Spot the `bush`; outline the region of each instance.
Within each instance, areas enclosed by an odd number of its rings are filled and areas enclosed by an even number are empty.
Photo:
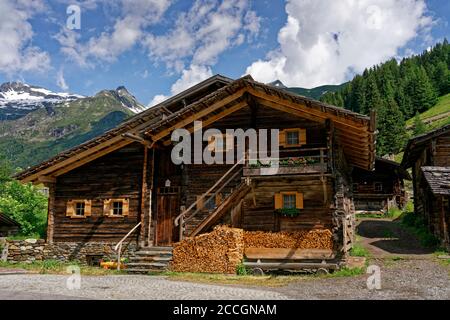
[[[20,224],[20,235],[24,236],[39,235],[39,237],[44,237],[46,232],[47,208],[47,197],[42,194],[37,188],[30,184],[23,184],[11,178],[13,172],[8,162],[4,160],[0,157],[0,212],[9,216]]]
[[[245,276],[250,274],[250,273],[246,266],[241,262],[238,266],[237,264],[236,270],[236,274],[241,276]]]

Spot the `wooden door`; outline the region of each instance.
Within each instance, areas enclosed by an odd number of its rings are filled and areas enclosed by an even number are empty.
[[[179,197],[178,193],[171,192],[167,193],[162,190],[158,193],[157,203],[157,207],[155,241],[156,246],[170,246],[176,239],[174,236],[175,232],[174,221],[179,212]]]

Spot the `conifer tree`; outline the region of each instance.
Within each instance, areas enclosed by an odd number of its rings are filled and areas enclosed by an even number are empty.
[[[394,99],[389,99],[389,101],[378,110],[378,127],[379,133],[377,139],[377,153],[379,156],[383,156],[387,154],[395,154],[401,151],[406,139],[406,132],[404,118],[397,104]]]
[[[426,132],[426,128],[427,129],[425,124],[420,117],[420,114],[417,112],[414,118],[414,123],[413,134],[414,136],[422,134]]]

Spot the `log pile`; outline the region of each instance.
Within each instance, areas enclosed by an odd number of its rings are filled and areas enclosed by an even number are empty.
[[[332,232],[328,229],[314,229],[314,230],[290,232],[277,232],[277,233],[257,231],[252,232],[248,231],[244,231],[244,246],[247,248],[283,248],[306,249],[333,249]]]
[[[236,268],[242,261],[244,248],[243,241],[243,230],[224,226],[218,226],[212,232],[194,237],[185,239],[174,245],[173,254],[173,260],[170,267],[172,271],[181,272],[225,273],[228,274],[235,274]]]

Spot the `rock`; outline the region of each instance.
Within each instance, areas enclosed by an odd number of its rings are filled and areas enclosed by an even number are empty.
[[[34,244],[39,240],[35,239],[25,239],[24,241],[28,243]]]

